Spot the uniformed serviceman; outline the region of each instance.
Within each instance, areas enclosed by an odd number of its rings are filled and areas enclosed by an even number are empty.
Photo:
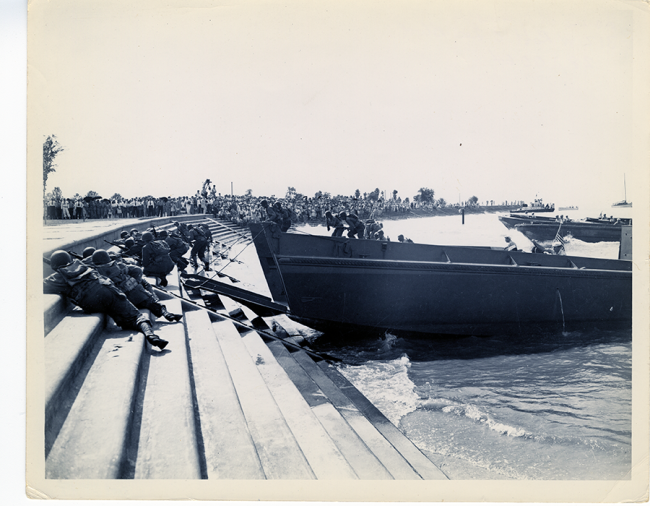
[[[339,214],[340,218],[347,223],[349,227],[348,232],[348,237],[353,238],[356,236],[359,238],[364,238],[365,225],[359,220],[358,216],[353,213],[346,214],[344,211]]]
[[[149,232],[145,232],[142,237],[145,244],[142,249],[142,260],[143,272],[145,276],[152,276],[156,278],[156,284],[165,287],[168,283],[166,277],[173,269],[175,265],[169,254],[170,249],[167,243],[161,240],[154,240],[153,234]]]
[[[163,349],[168,344],[166,340],[159,338],[153,331],[148,317],[140,312],[127,298],[125,294],[108,278],[100,274],[94,269],[71,257],[67,251],[59,250],[51,254],[50,265],[56,272],[44,279],[44,293],[54,293],[63,295],[69,298],[86,312],[99,312],[107,314],[121,327],[126,330],[136,330],[142,332],[150,345]]]
[[[160,239],[166,241],[170,248],[170,256],[172,260],[178,267],[179,271],[184,271],[190,262],[182,256],[189,250],[189,245],[180,238],[174,234],[170,235],[166,230],[162,230],[159,234]]]
[[[334,229],[333,234],[332,232],[332,237],[341,237],[345,228],[343,223],[341,219],[337,216],[332,214],[331,211],[326,211],[325,215],[326,217],[327,230],[330,231],[330,227]]]
[[[139,266],[128,265],[118,260],[113,260],[106,251],[101,249],[95,251],[92,256],[93,263],[97,271],[102,275],[107,277],[112,280],[115,284],[127,297],[131,303],[139,309],[148,309],[157,317],[165,317],[168,321],[173,322],[179,321],[182,317],[181,315],[169,313],[164,305],[160,304],[158,300],[143,286],[142,270]]]

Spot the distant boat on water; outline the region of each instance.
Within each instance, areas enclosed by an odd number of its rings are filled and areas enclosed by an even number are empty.
[[[577,206],[565,206],[557,208],[560,211],[570,211],[579,210],[579,207]]]
[[[546,217],[498,216],[501,223],[508,228],[519,231],[531,240],[544,241],[553,241],[558,233],[561,237],[570,236],[585,242],[594,243],[603,241],[610,242],[616,242],[621,240],[622,227],[632,225],[631,219],[619,219],[589,218],[582,220],[558,219]]]
[[[544,204],[542,199],[535,199],[535,201],[529,205],[528,204],[524,204],[518,209],[511,211],[511,213],[531,213],[550,212],[554,212],[555,208],[554,204]]]
[[[626,187],[625,174],[624,177],[624,200],[617,202],[612,204],[612,207],[621,208],[631,208],[632,206],[632,202],[627,202],[626,197]]]

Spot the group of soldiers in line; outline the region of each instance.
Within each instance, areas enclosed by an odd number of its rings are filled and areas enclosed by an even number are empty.
[[[334,214],[328,210],[325,214],[327,228],[328,232],[333,228],[332,237],[342,237],[345,230],[347,230],[347,237],[353,238],[390,241],[389,237],[385,235],[383,228],[383,223],[377,221],[371,218],[363,222],[355,213],[342,211],[338,214]],[[283,208],[280,202],[276,202],[270,206],[267,200],[262,200],[260,203],[262,210],[262,218],[277,224],[282,232],[286,232],[290,227],[292,222],[290,210]],[[400,234],[398,237],[399,242],[405,242],[412,243],[413,241]]]
[[[122,232],[119,240],[111,243],[122,250],[119,255],[103,249],[86,248],[81,255],[63,250],[55,251],[47,261],[55,272],[44,280],[44,293],[53,293],[66,296],[86,312],[99,312],[107,314],[123,329],[140,331],[151,345],[163,350],[169,342],[154,334],[150,320],[138,309],[148,309],[157,317],[164,317],[170,322],[178,322],[183,316],[168,312],[165,306],[160,303],[154,289],[144,276],[155,277],[157,286],[167,286],[166,276],[177,266],[180,271],[184,271],[189,263],[183,256],[191,247],[190,262],[196,267],[198,257],[204,264],[206,270],[210,270],[208,248],[213,239],[207,225],[194,226],[176,223],[177,229],[171,233],[164,230],[159,232],[152,228],[141,234],[137,229]]]

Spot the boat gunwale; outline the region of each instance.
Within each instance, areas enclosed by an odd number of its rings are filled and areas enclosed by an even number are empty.
[[[489,273],[491,269],[501,270],[505,269],[530,270],[529,274],[535,272],[539,275],[549,275],[553,271],[558,271],[558,275],[566,276],[567,272],[584,275],[594,278],[600,273],[609,278],[613,275],[619,275],[632,276],[631,261],[629,270],[621,269],[608,269],[580,267],[570,265],[564,266],[555,266],[533,265],[522,263],[518,263],[513,258],[514,264],[478,263],[471,262],[437,261],[433,260],[427,261],[384,259],[325,257],[286,255],[275,255],[279,264],[284,265],[295,264],[306,265],[310,264],[320,266],[325,265],[375,268],[380,269],[392,268],[402,270],[463,270],[467,272],[474,272]],[[563,257],[569,259],[578,257]]]

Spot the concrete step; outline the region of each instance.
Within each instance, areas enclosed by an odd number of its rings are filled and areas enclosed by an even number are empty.
[[[395,479],[416,479],[421,478],[409,463],[390,443],[337,386],[308,355],[305,351],[296,351],[291,354],[318,386],[378,459],[386,468]]]
[[[185,318],[187,327],[198,414],[199,418],[206,464],[207,478],[234,479],[264,479],[265,475],[242,410],[239,399],[219,343],[216,337],[207,311],[186,311]]]
[[[249,353],[277,404],[315,475],[317,479],[357,479],[358,477],[319,420],[283,368],[277,361],[269,348],[255,331],[244,332],[242,339]]]
[[[62,296],[53,294],[43,294],[44,314],[44,335],[47,336],[65,316],[72,308],[72,304],[67,302]]]
[[[216,321],[212,324],[227,362],[229,371],[236,389],[251,435],[255,443],[267,479],[313,479],[315,476],[268,388],[252,360],[237,330],[231,321]]]
[[[162,479],[197,479],[204,478],[205,466],[202,455],[199,450],[199,439],[192,397],[192,392],[184,323],[156,323],[155,332],[161,338],[169,341],[167,348],[161,351],[147,344],[149,361],[146,367],[144,397],[142,403],[141,426],[134,478]],[[171,313],[182,313],[181,303],[177,300],[171,300],[164,302]]]
[[[143,356],[144,338],[141,333],[128,331],[104,332],[96,340],[97,351],[87,374],[79,387],[79,391],[45,463],[46,479],[114,479],[127,477],[132,464],[129,460],[132,455],[134,418],[136,414],[135,405]]]
[[[337,409],[331,403],[323,391],[319,388],[279,341],[267,341],[266,345],[298,389],[320,423],[325,429],[355,473],[361,479],[389,479],[393,478],[386,468],[372,452]]]
[[[401,432],[353,385],[343,376],[335,366],[325,361],[320,361],[316,363],[326,375],[353,403],[359,410],[409,463],[418,474],[425,480],[445,480],[449,478],[434,464]]]
[[[105,318],[103,314],[96,314],[88,315],[78,311],[74,311],[62,319],[58,325],[48,334],[44,344],[45,400],[45,450],[47,456],[61,428],[78,390],[78,384],[87,373],[87,363],[92,363],[93,354],[98,351],[94,346],[94,341],[104,327]]]

